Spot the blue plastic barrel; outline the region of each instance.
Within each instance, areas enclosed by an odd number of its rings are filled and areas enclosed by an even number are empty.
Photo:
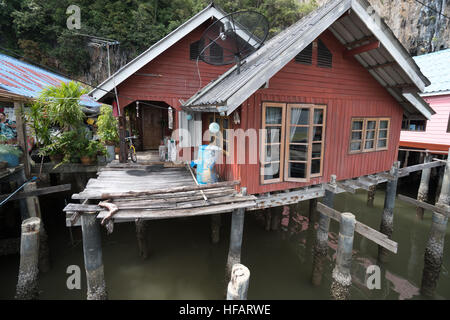
[[[13,154],[5,153],[1,154],[0,152],[0,161],[4,161],[8,162],[8,167],[15,167],[19,165],[19,157]]]
[[[197,176],[196,176],[198,184],[206,184],[213,183],[217,182],[217,176],[215,170],[215,165],[218,149],[216,146],[204,145],[200,145],[198,153],[198,159],[191,162],[191,167],[197,165]]]

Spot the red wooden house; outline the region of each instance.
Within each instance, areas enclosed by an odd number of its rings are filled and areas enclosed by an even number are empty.
[[[408,117],[428,119],[435,113],[419,95],[430,83],[398,40],[365,0],[335,0],[329,2],[268,41],[263,47],[243,61],[239,73],[236,66],[200,91],[183,104],[184,111],[195,113],[201,112],[204,130],[214,117],[223,129],[241,129],[248,134],[244,142],[230,136],[234,132],[224,133],[222,138],[217,140],[224,151],[224,164],[218,166],[220,174],[225,180],[239,179],[250,195],[296,188],[328,182],[332,174],[336,175],[338,181],[389,170],[396,159],[403,116]],[[245,153],[245,163],[237,163],[241,152]],[[254,130],[258,132],[256,141],[251,135]]]
[[[204,135],[211,121],[219,123],[222,129],[213,142],[223,148],[223,163],[217,166],[220,177],[225,180],[239,179],[250,195],[295,188],[327,182],[333,173],[342,180],[389,170],[396,158],[403,117],[428,119],[435,113],[419,95],[429,83],[406,50],[365,0],[332,0],[268,41],[257,51],[242,61],[239,74],[236,66],[213,66],[197,60],[198,50],[197,44],[204,30],[215,21],[226,14],[212,4],[206,8],[122,68],[91,92],[94,98],[115,105],[118,111],[130,110],[130,130],[140,135],[142,149],[155,149],[163,137],[171,133],[167,124],[170,107],[175,110],[172,129],[185,128],[191,134],[178,146],[196,150],[199,145],[210,143],[208,135]],[[227,133],[227,129],[239,130],[248,135],[246,139],[233,138],[234,130]],[[114,87],[117,87],[119,109],[115,100]]]
[[[173,126],[169,126],[169,107],[181,112],[180,106],[182,101],[186,100],[207,83],[216,78],[231,66],[212,66],[199,61],[197,64],[198,42],[204,30],[213,22],[224,17],[225,13],[211,4],[120,69],[89,93],[97,100],[114,105],[116,115],[125,111],[129,111],[128,128],[131,134],[138,133],[141,150],[157,149],[164,136],[170,136],[172,130],[180,126],[180,122],[187,124],[186,117],[180,117],[180,112],[174,112]],[[115,96],[115,86],[117,90],[119,109]],[[201,143],[200,139],[192,143],[197,146]]]

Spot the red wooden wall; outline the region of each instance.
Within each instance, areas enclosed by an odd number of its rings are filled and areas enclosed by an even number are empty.
[[[338,180],[346,179],[388,170],[397,158],[397,154],[403,111],[401,107],[387,91],[353,58],[343,58],[344,48],[330,32],[327,31],[319,37],[333,54],[333,68],[321,68],[316,66],[316,48],[314,48],[312,66],[304,65],[292,61],[271,79],[269,83],[269,88],[259,90],[243,103],[239,109],[241,118],[240,128],[246,130],[252,128],[262,128],[262,102],[269,101],[326,104],[327,108],[323,176],[319,178],[313,178],[307,183],[284,182],[260,185],[260,164],[224,165],[220,171],[228,180],[235,179],[241,179],[241,186],[247,187],[248,192],[252,194],[268,192],[322,183],[330,180],[331,174],[336,174]],[[389,117],[391,121],[390,126],[389,149],[385,151],[379,151],[356,154],[349,154],[350,126],[352,117]],[[249,145],[246,141],[246,150]]]
[[[209,65],[201,61],[198,64],[200,71],[202,83],[200,87],[196,61],[190,59],[190,44],[200,39],[203,32],[213,21],[207,21],[175,44],[152,61],[136,72],[143,73],[160,74],[162,77],[154,77],[142,76],[134,74],[124,81],[118,87],[118,91],[119,95],[130,97],[135,100],[148,101],[163,101],[175,108],[179,109],[180,103],[178,99],[187,100],[202,87],[225,72],[231,66],[215,66]],[[131,99],[120,97],[120,103],[121,109],[133,102]]]

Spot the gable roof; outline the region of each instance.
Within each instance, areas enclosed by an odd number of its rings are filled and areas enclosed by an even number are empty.
[[[213,2],[201,11],[160,40],[154,44],[141,54],[121,68],[111,76],[104,81],[96,88],[89,93],[94,99],[98,100],[104,97],[109,92],[137,71],[153,60],[199,26],[212,17],[219,19],[223,18],[227,14],[215,6]]]
[[[422,95],[424,96],[433,95],[439,95],[450,94],[450,49],[440,51],[418,56],[413,58],[422,71],[431,81],[431,85],[426,88]]]
[[[239,74],[236,66],[231,68],[219,78],[206,86],[183,104],[182,108],[195,111],[213,110],[230,114],[249,97],[287,64],[300,52],[328,28],[342,44],[348,48],[350,44],[357,42],[359,46],[369,43],[372,37],[376,37],[382,44],[377,48],[354,56],[381,85],[385,87],[403,107],[406,115],[419,114],[429,119],[434,112],[424,100],[417,94],[431,83],[422,73],[409,54],[382,19],[378,17],[366,0],[330,0],[330,1],[269,40],[263,47],[242,61]]]
[[[0,89],[3,89],[13,94],[21,96],[26,100],[28,98],[36,98],[46,86],[59,86],[63,82],[70,82],[71,80],[25,62],[3,54],[0,54]],[[83,95],[80,100],[81,106],[97,108],[101,105],[88,96],[87,95]]]

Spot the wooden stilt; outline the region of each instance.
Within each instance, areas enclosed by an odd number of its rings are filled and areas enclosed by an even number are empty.
[[[409,151],[406,151],[405,155],[405,159],[404,162],[403,167],[407,167],[408,165],[409,155]]]
[[[283,210],[281,214],[281,229],[283,232],[287,232],[289,227],[290,217],[290,206],[286,205],[284,207],[283,205]]]
[[[229,281],[233,265],[240,263],[242,242],[244,223],[245,209],[243,208],[233,210],[231,224],[230,240],[229,249],[226,268],[226,283],[230,282]],[[242,193],[246,196],[246,191],[244,187]]]
[[[219,214],[215,214],[211,215],[211,242],[214,244],[218,243],[220,240],[220,235],[221,219],[221,215]]]
[[[332,274],[333,281],[331,287],[331,295],[334,300],[345,300],[349,299],[351,280],[351,266],[353,243],[356,219],[354,215],[350,213],[342,213],[341,217],[337,253],[336,260],[336,264]]]
[[[422,170],[422,172],[421,179],[418,192],[417,199],[419,201],[426,202],[428,199],[429,183],[431,172],[431,168],[426,168]],[[416,216],[417,218],[422,220],[423,218],[424,213],[424,209],[420,207],[417,207],[416,212]],[[428,154],[425,157],[425,163],[428,163],[432,161],[432,156]]]
[[[271,230],[276,231],[279,229],[281,221],[281,213],[278,207],[275,207],[271,208]]]
[[[312,285],[318,286],[321,284],[324,264],[328,251],[328,235],[330,220],[328,216],[322,213],[319,213],[319,227],[316,234],[316,242],[314,247],[313,258]],[[334,207],[334,203],[335,193],[327,189],[325,191],[324,204],[332,209]],[[336,176],[332,175],[330,186],[336,187]]]
[[[380,232],[388,236],[389,239],[391,239],[394,225],[393,224],[395,202],[397,187],[399,171],[399,162],[395,162],[393,166],[390,171],[390,175],[394,178],[392,180],[388,180],[387,185],[385,197],[384,208],[381,221],[380,228]],[[378,260],[381,262],[387,262],[388,252],[386,249],[379,245],[378,256]]]
[[[41,219],[40,226],[40,235],[39,258],[39,271],[45,273],[50,270],[50,262],[49,253],[48,238],[41,215],[39,199],[35,196],[31,196],[26,199],[28,213],[30,217],[37,217]],[[32,191],[37,189],[36,182],[29,182],[24,188],[24,192]]]
[[[424,257],[424,265],[421,288],[421,293],[426,296],[433,296],[439,279],[439,276],[443,260],[443,256],[446,230],[448,221],[448,213],[447,215],[434,211],[432,217],[432,223]],[[440,194],[438,202],[435,206],[449,206],[450,202],[450,150],[446,165]]]
[[[136,227],[136,233],[138,246],[139,254],[141,258],[146,259],[148,256],[148,225],[148,221],[140,219],[136,219],[135,223]]]
[[[266,231],[270,231],[271,227],[271,225],[272,213],[270,208],[268,208],[264,210],[265,218],[265,229]]]
[[[232,280],[228,283],[227,292],[227,300],[247,300],[247,296],[248,288],[249,284],[250,272],[248,268],[241,264],[235,264],[232,268],[230,279]]]
[[[316,222],[317,216],[317,198],[315,198],[309,200],[309,224],[312,225]]]
[[[442,184],[445,171],[445,167],[439,167],[438,170],[438,178],[436,190],[435,202],[436,204],[439,200],[439,197],[441,192]]]
[[[376,190],[376,185],[371,185],[373,186],[370,186],[368,191],[367,206],[370,207],[374,207],[374,201]]]
[[[16,299],[27,300],[36,299],[38,296],[39,250],[39,239],[40,219],[36,217],[32,217],[22,221],[21,234],[20,259],[19,275],[16,290]]]
[[[81,217],[83,244],[85,266],[87,278],[87,300],[103,300],[107,299],[107,294],[104,276],[104,270],[102,258],[102,252],[100,226],[95,214],[87,213],[83,213]]]

